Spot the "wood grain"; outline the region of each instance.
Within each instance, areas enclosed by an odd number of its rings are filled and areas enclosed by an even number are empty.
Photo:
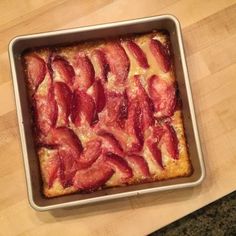
[[[0,92],[1,96],[0,113],[0,190],[0,235],[134,235],[145,235],[199,208],[236,189],[236,174],[235,170],[236,160],[236,82],[235,78],[236,72],[236,0],[210,0],[206,1],[186,0],[144,0],[140,1],[132,0],[128,1],[122,0],[84,0],[76,1],[72,0],[50,1],[42,0],[20,1],[13,1],[1,0],[0,5],[1,18],[0,27]],[[166,13],[175,15],[180,21],[182,26],[191,83],[205,159],[207,175],[202,185],[194,188],[141,196],[77,208],[60,210],[49,212],[35,212],[28,204],[21,151],[10,71],[7,48],[9,41],[17,35],[102,23]]]

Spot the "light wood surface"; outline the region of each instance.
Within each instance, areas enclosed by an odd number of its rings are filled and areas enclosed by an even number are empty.
[[[29,0],[18,1],[0,0],[0,139],[0,235],[134,235],[144,235],[158,229],[236,189],[236,46],[236,0],[210,0],[204,1],[184,0],[128,0],[93,0],[76,1],[70,0]],[[7,48],[10,39],[17,35],[61,29],[155,15],[168,13],[175,15],[180,21],[182,26],[190,77],[196,109],[206,166],[206,178],[202,185],[194,188],[135,197],[94,205],[85,206],[80,208],[58,210],[51,212],[35,212],[28,204],[21,151],[10,71]]]

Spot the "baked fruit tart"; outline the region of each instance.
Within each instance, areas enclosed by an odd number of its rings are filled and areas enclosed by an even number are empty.
[[[156,31],[151,33],[87,42],[83,42],[67,46],[32,49],[23,54],[23,59],[29,97],[32,113],[32,126],[34,130],[35,144],[39,160],[43,183],[43,191],[46,197],[52,197],[77,192],[84,193],[98,190],[103,188],[144,183],[191,175],[192,169],[188,154],[181,112],[181,102],[178,91],[169,36],[165,31]]]

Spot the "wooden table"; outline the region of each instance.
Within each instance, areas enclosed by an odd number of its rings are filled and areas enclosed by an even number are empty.
[[[134,235],[143,235],[158,229],[236,189],[236,45],[236,0],[229,0],[186,1],[180,0],[146,0],[142,1],[132,0],[93,0],[76,1],[70,0],[44,0],[16,1],[0,0],[0,93],[1,97],[0,110],[0,209],[0,235]],[[155,15],[166,13],[174,14],[180,21],[182,26],[190,77],[196,109],[206,166],[207,177],[201,186],[189,189],[166,192],[130,198],[94,205],[71,209],[58,210],[51,212],[36,212],[28,204],[20,144],[9,64],[7,48],[10,39],[17,35],[68,28]]]

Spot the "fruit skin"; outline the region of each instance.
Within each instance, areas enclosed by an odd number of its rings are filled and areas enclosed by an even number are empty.
[[[105,164],[101,161],[96,162],[96,163],[87,169],[79,170],[76,174],[73,179],[73,185],[76,189],[84,191],[89,192],[93,191],[101,187],[111,178],[114,173],[113,169]]]
[[[157,140],[158,147],[162,150],[163,146],[168,153],[170,157],[177,160],[178,158],[179,160],[179,154],[178,143],[179,143],[177,135],[174,128],[168,122],[164,122],[164,123],[157,125],[153,127],[153,138]]]
[[[78,73],[76,73],[75,77],[74,88],[75,90],[79,88],[80,90],[84,90],[85,91],[92,85],[95,80],[95,73],[94,68],[90,60],[87,55],[83,54],[84,53],[79,53],[76,57],[74,65],[74,67]]]
[[[133,141],[131,147],[129,147],[127,151],[130,152],[138,152],[142,150],[143,144],[144,142],[142,124],[142,113],[139,104],[139,102],[135,99],[129,101],[129,109],[128,118],[125,125],[126,125],[125,128],[127,132],[133,139]]]
[[[137,88],[137,98],[139,102],[142,114],[142,126],[144,131],[154,124],[154,119],[153,115],[154,107],[153,102],[148,95],[146,91],[143,87],[140,81],[140,76],[136,75],[133,78],[134,81]]]
[[[72,179],[79,167],[79,157],[83,150],[83,148],[79,139],[76,135],[72,130],[65,127],[58,127],[60,128],[55,128],[51,130],[49,136],[47,140],[47,144],[50,145],[54,146],[55,150],[59,151],[58,152],[59,172],[59,178],[61,183],[64,188],[72,186]]]
[[[51,67],[54,74],[57,72],[59,73],[63,81],[66,85],[72,89],[73,84],[75,79],[75,74],[74,69],[65,58],[62,57],[57,55],[53,59],[52,57]]]
[[[131,168],[129,166],[126,160],[118,155],[114,154],[115,153],[108,152],[106,155],[105,162],[107,165],[111,167],[114,171],[118,171],[122,173],[122,177],[120,178],[124,181],[128,181],[126,180],[133,177],[133,173]]]
[[[72,93],[70,89],[65,83],[61,82],[54,82],[54,90],[55,98],[58,108],[57,126],[66,126],[69,124],[69,120],[68,118],[71,112]]]
[[[74,131],[68,128],[64,127],[59,127],[51,130],[50,135],[50,139],[48,140],[48,144],[55,145],[56,145],[59,147],[63,147],[63,149],[69,149],[75,157],[79,157],[83,150],[82,144],[77,136],[74,132]]]
[[[151,39],[150,42],[150,49],[157,62],[157,63],[160,67],[162,71],[166,73],[170,70],[171,64],[171,60],[167,47],[162,44],[159,40],[155,39]]]
[[[124,154],[123,148],[122,147],[118,140],[116,139],[114,135],[108,132],[102,130],[98,132],[98,134],[102,139],[102,146],[103,150],[107,152],[111,152],[117,155],[123,156]]]
[[[58,110],[57,105],[55,100],[54,91],[52,80],[52,79],[48,71],[43,81],[39,86],[32,98],[33,108],[33,112],[36,125],[36,128],[39,133],[43,135],[47,135],[51,128],[55,127],[57,119],[58,114]]]
[[[173,115],[175,110],[176,102],[176,88],[173,82],[167,81],[158,77],[157,75],[152,75],[148,80],[148,90],[153,102],[155,111],[157,112],[157,117],[160,118],[165,117],[169,117]]]
[[[136,172],[140,172],[141,175],[145,178],[149,178],[150,176],[149,168],[147,163],[143,157],[139,155],[135,154],[131,154],[126,156],[125,155],[125,160],[127,161],[130,166],[135,166]]]
[[[58,154],[57,161],[57,165],[55,171],[59,171],[58,175],[61,183],[64,188],[69,187],[73,185],[73,179],[75,175],[78,171],[90,168],[96,161],[102,153],[101,144],[101,140],[97,139],[93,139],[85,144],[84,148],[83,148],[79,139],[73,131],[65,127],[62,127],[51,130],[51,138],[48,142],[54,149]],[[54,178],[54,172],[52,172],[51,178]]]
[[[89,95],[84,91],[77,89],[73,94],[72,100],[71,111],[71,119],[73,123],[74,123],[76,127],[80,127],[84,122],[87,122],[90,126],[97,122],[97,116],[96,109],[94,101],[90,95]]]
[[[46,162],[45,167],[44,177],[48,186],[49,190],[52,187],[55,180],[58,176],[59,164],[60,166],[58,151],[56,150],[51,150],[49,153],[49,157]]]
[[[94,140],[91,140],[86,143],[82,153],[81,154],[79,158],[78,164],[79,162],[79,168],[77,169],[82,169],[90,167],[99,157],[102,153],[102,151],[101,147],[102,143],[101,140],[97,139],[92,139]]]
[[[26,68],[28,79],[28,81],[33,91],[35,92],[40,84],[41,84],[45,77],[47,72],[46,64],[44,60],[36,54],[30,54],[25,57],[25,60]]]
[[[100,79],[104,85],[105,82],[106,84],[107,79],[107,75],[110,69],[105,54],[102,50],[98,49],[95,49],[92,53],[91,58],[92,62],[94,62],[95,74],[96,78]]]
[[[127,95],[128,93],[128,117],[125,123],[126,130],[129,135],[133,138],[133,142],[131,146],[127,151],[130,152],[136,153],[141,151],[143,147],[144,141],[144,136],[145,132],[148,128],[154,124],[153,109],[153,105],[151,100],[142,85],[140,81],[140,77],[139,75],[135,75],[131,80],[133,80],[135,89],[135,93],[134,93],[129,90],[128,89]]]
[[[60,147],[59,150],[60,165],[59,172],[59,178],[62,185],[65,188],[69,187],[73,185],[73,181],[72,180],[78,169],[78,164],[77,159],[79,159],[79,156],[74,156],[74,153],[69,150],[70,149],[65,149],[62,147]]]
[[[96,160],[97,160],[101,153],[101,151],[100,147],[101,143],[97,141],[92,141],[89,142],[91,143],[87,143],[85,148],[81,154],[77,154],[69,148],[63,145],[59,147],[60,163],[60,180],[63,186],[65,187],[69,187],[73,185],[73,179],[77,171],[84,169],[90,168]]]
[[[128,115],[128,98],[126,90],[123,93],[123,95],[119,105],[119,108],[117,117],[117,121],[120,127],[123,128],[124,128],[125,124],[126,119],[127,121]]]
[[[95,81],[93,85],[93,95],[92,93],[95,102],[96,108],[96,112],[98,113],[102,112],[106,104],[106,97],[103,85],[100,79],[99,79]]]
[[[161,168],[161,169],[165,169],[164,168],[162,161],[162,155],[161,151],[158,146],[158,142],[156,142],[150,139],[150,140],[147,141],[147,146],[149,149],[149,150],[151,153],[155,161]]]
[[[105,53],[106,58],[110,68],[110,70],[116,77],[116,82],[114,82],[118,85],[123,84],[124,82],[127,78],[129,71],[130,66],[130,62],[128,57],[124,49],[118,41],[114,41],[112,42],[106,43],[103,50]]]
[[[149,66],[146,55],[145,54],[142,49],[138,46],[138,44],[131,40],[128,40],[126,43],[127,47],[130,52],[134,57],[137,61],[139,65],[140,66],[145,69],[149,68]]]
[[[106,125],[110,126],[110,125],[114,126],[118,126],[116,125],[123,127],[124,120],[127,118],[127,99],[124,93],[120,93],[109,91],[106,94],[106,107],[107,113],[106,117],[104,117],[103,121]]]
[[[166,123],[166,124],[163,125],[163,134],[160,141],[160,144],[165,146],[168,153],[169,153],[170,157],[177,160],[178,159],[179,159],[178,141],[178,139],[176,133],[174,129],[171,125]]]

